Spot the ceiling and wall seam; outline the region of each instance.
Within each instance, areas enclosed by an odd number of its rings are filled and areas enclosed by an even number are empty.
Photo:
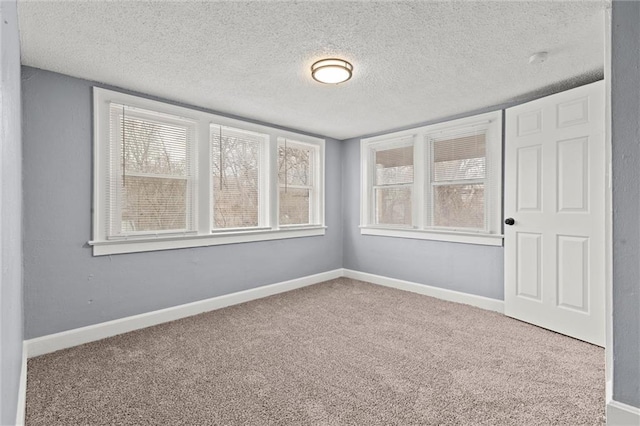
[[[523,94],[542,96],[602,78],[604,39],[601,11],[611,3],[605,0],[579,2],[334,2],[330,8],[323,2],[36,2],[21,0],[19,6],[23,64],[205,108],[341,140],[444,119],[460,113],[521,100]],[[327,85],[314,82],[310,74],[311,63],[325,57],[340,57],[354,64],[354,77],[342,85]],[[528,62],[529,55],[542,50],[550,52],[546,62],[531,67]]]

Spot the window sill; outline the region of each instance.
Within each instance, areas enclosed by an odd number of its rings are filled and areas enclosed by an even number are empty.
[[[305,226],[307,227],[285,228],[277,230],[269,229],[264,229],[245,231],[223,232],[216,232],[215,234],[199,235],[144,238],[133,238],[114,241],[88,241],[93,248],[93,255],[97,256],[141,252],[188,248],[251,242],[317,236],[325,235],[326,226]]]
[[[413,229],[391,228],[385,228],[369,226],[360,226],[362,235],[368,235],[415,239],[441,241],[481,245],[496,246],[503,246],[503,235],[499,234],[489,234],[471,233],[448,231],[421,230]]]

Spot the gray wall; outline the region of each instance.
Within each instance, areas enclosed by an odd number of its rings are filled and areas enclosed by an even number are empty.
[[[20,82],[20,59],[16,0],[0,2],[0,88],[0,218],[0,424],[7,425],[15,423],[19,384],[22,361],[23,318],[22,307],[22,257],[21,236],[22,205],[21,134]]]
[[[613,399],[640,408],[640,183],[640,3],[614,1],[612,13],[612,108],[613,242]]]
[[[24,175],[24,262],[25,339],[31,338],[230,293],[342,267],[341,177],[340,142],[326,139],[326,223],[328,228],[325,236],[197,248],[94,257],[86,243],[91,237],[92,179],[92,83],[52,72],[23,67]]]
[[[344,267],[351,269],[482,296],[497,299],[503,299],[503,248],[499,247],[387,237],[361,235],[359,227],[360,215],[360,139],[351,139],[343,142],[342,150],[343,172]]]

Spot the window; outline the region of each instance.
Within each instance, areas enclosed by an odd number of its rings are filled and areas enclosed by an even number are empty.
[[[268,135],[251,132],[219,125],[211,125],[210,129],[212,160],[213,195],[212,199],[213,217],[213,229],[246,228],[265,226],[266,222],[261,206],[266,202],[264,195],[267,190],[264,186],[264,179],[260,179],[265,157],[264,153],[268,143]]]
[[[375,211],[375,225],[386,225],[412,227],[412,218],[414,170],[413,152],[414,148],[412,138],[409,138],[396,147],[374,150],[375,168],[373,188]]]
[[[101,255],[299,237],[324,234],[324,140],[98,88],[94,88],[94,190],[93,247],[94,255]]]
[[[193,184],[193,147],[195,131],[193,122],[177,117],[134,108],[124,105],[113,103],[110,106],[110,148],[108,190],[109,208],[108,212],[109,230],[106,238],[112,239],[137,235],[182,232],[194,231]]]
[[[279,208],[279,223],[283,226],[289,226],[315,224],[321,223],[321,219],[317,214],[320,194],[318,183],[321,179],[320,168],[316,166],[316,160],[319,156],[318,146],[281,138],[279,139],[278,154]]]
[[[487,114],[362,140],[362,182],[361,229],[363,234],[449,241],[493,245],[502,245],[500,217],[501,203],[501,141],[502,117],[500,112]]]

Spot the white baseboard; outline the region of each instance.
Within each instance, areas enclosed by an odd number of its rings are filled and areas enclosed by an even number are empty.
[[[340,277],[344,274],[342,269],[334,270],[247,290],[159,310],[66,331],[36,338],[25,341],[26,356],[30,358],[63,349],[103,339],[109,337],[159,324],[238,304],[292,290]]]
[[[606,411],[607,426],[640,426],[640,408],[635,407],[613,400],[607,404]]]
[[[466,304],[501,313],[504,313],[504,301],[489,298],[431,286],[387,277],[348,269],[344,269],[344,276],[350,278],[411,292],[429,296],[449,301]]]
[[[221,296],[106,322],[27,340],[24,343],[24,353],[29,358],[49,353],[155,325],[242,303],[288,291],[344,276],[385,286],[421,294],[445,300],[471,305],[485,309],[503,313],[504,309],[502,301],[445,289],[347,269],[340,268],[334,270]]]
[[[341,268],[321,273],[195,302],[97,324],[24,341],[22,366],[20,380],[16,419],[16,425],[23,426],[25,420],[27,373],[27,358],[33,357],[155,325],[258,299],[341,277],[346,277],[454,302],[466,304],[504,314],[504,301],[416,283],[348,269]],[[640,426],[640,408],[633,407],[611,399],[607,405],[607,426]]]
[[[23,342],[22,359],[19,387],[18,394],[17,410],[16,415],[16,426],[23,426],[25,423],[26,406],[27,366],[27,361],[26,342]]]

